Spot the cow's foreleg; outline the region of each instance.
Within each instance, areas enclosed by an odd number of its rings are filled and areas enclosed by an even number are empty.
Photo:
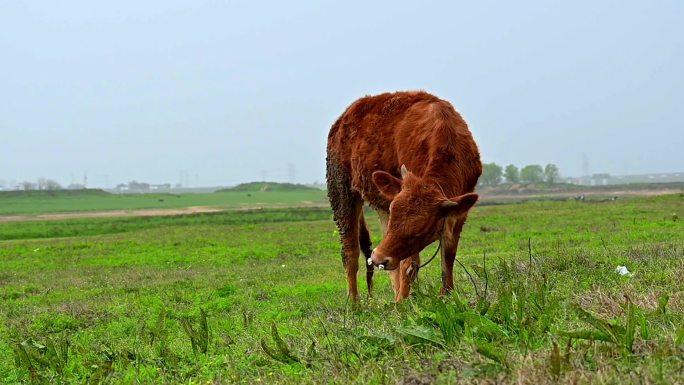
[[[390,272],[390,278],[396,301],[399,302],[403,299],[408,297],[410,293],[410,284],[417,279],[418,269],[420,265],[420,258],[419,254],[416,254],[400,262],[400,266]],[[377,210],[382,232],[384,237],[386,233],[389,216],[389,214],[381,210]]]
[[[410,285],[417,279],[420,262],[420,257],[418,253],[408,258],[401,261],[399,268],[395,270],[399,274],[396,274],[398,281],[398,291],[395,291],[396,295],[396,301],[398,302],[410,295]]]
[[[398,268],[391,271],[390,276],[392,286],[395,296],[399,301],[400,285],[400,269]],[[377,210],[378,216],[383,237],[386,235],[389,216],[389,213],[381,210]]]
[[[465,222],[465,218],[460,218],[451,226],[446,226],[444,230],[445,232],[443,239],[441,258],[442,276],[442,283],[441,294],[445,295],[454,289],[453,276],[453,270],[459,242],[462,229]]]

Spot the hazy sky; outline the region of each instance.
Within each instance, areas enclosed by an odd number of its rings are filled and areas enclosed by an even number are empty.
[[[182,172],[190,184],[223,185],[261,179],[265,170],[267,179],[287,181],[291,163],[298,182],[324,181],[326,137],[331,124],[352,101],[363,95],[397,90],[424,89],[452,102],[465,118],[479,144],[484,161],[503,164],[557,163],[563,175],[574,176],[582,173],[582,152],[587,154],[591,171],[617,174],[684,171],[684,1],[306,1],[4,1],[0,3],[0,180],[33,180],[44,175],[67,185],[87,173],[90,187],[133,180],[177,183]]]

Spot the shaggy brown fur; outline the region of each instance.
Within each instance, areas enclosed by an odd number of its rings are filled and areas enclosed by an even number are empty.
[[[465,122],[449,103],[425,92],[388,93],[361,98],[348,107],[333,125],[328,136],[327,153],[327,173],[328,193],[341,238],[343,263],[347,272],[348,292],[352,298],[358,299],[356,276],[360,251],[374,262],[367,269],[367,284],[370,296],[374,264],[392,271],[392,281],[398,300],[408,296],[411,281],[417,274],[420,250],[436,240],[444,229],[442,256],[443,284],[442,292],[446,293],[453,288],[453,265],[461,230],[468,211],[477,200],[477,195],[472,193],[482,170],[478,149]],[[370,238],[363,216],[362,207],[365,200],[378,211],[383,229],[383,242],[371,252]]]

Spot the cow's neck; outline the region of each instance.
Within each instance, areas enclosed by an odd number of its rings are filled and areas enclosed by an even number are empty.
[[[464,165],[460,165],[455,159],[455,157],[443,156],[435,156],[429,159],[422,175],[426,183],[435,183],[441,188],[447,198],[455,197],[473,191],[472,186],[466,186],[467,178],[463,169]]]

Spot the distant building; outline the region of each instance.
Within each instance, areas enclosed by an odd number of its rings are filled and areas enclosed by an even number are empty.
[[[114,192],[115,191],[119,193],[123,193],[128,191],[129,189],[128,185],[126,184],[119,184],[114,188]]]
[[[610,183],[608,183],[611,178],[610,174],[604,173],[601,173],[597,174],[593,174],[591,177],[591,185],[607,185]]]
[[[163,184],[158,184],[152,185],[148,183],[144,182],[131,181],[127,184],[120,184],[116,185],[114,189],[109,190],[118,193],[136,193],[159,192],[169,192],[173,189],[170,183]]]
[[[150,185],[150,190],[153,191],[168,191],[171,189],[171,185],[167,183],[167,184]]]

